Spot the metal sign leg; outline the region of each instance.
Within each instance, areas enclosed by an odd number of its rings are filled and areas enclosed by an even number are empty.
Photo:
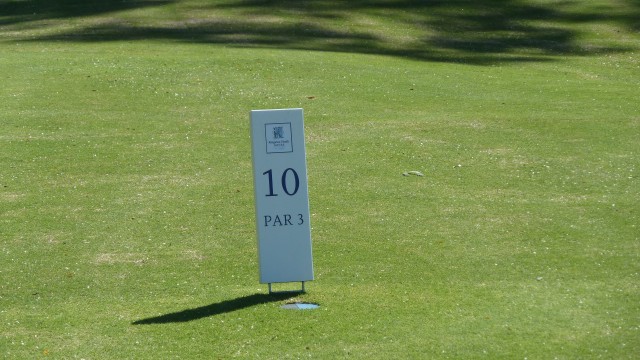
[[[273,291],[272,288],[272,283],[268,283],[268,290],[270,295],[273,294],[278,294],[297,293],[306,293],[305,286],[305,281],[300,282],[302,286],[301,290],[278,291]]]

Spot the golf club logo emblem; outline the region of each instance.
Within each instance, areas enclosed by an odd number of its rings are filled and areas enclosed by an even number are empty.
[[[273,138],[276,139],[283,139],[284,137],[284,133],[283,126],[274,126],[273,129]]]
[[[266,151],[268,153],[288,153],[293,152],[292,142],[291,123],[269,123],[265,125]]]

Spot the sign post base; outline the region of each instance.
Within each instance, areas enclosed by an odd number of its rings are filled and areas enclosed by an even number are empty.
[[[272,283],[268,283],[268,286],[269,294],[278,294],[297,293],[306,293],[305,286],[305,281],[301,281],[302,288],[300,289],[302,290],[297,290],[277,291],[273,291],[272,288]]]

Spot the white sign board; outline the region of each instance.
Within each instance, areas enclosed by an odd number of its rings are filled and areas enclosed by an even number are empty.
[[[282,109],[278,110],[251,110],[251,132],[258,253],[261,283],[273,283],[305,281],[314,280],[313,272],[306,162],[303,115],[303,109]]]

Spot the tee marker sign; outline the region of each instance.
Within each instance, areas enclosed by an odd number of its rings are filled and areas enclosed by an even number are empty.
[[[304,282],[314,279],[313,271],[306,161],[303,115],[303,109],[281,109],[277,110],[251,110],[251,132],[256,222],[260,279],[260,283],[268,283],[271,293],[271,283],[302,282],[304,292]]]

